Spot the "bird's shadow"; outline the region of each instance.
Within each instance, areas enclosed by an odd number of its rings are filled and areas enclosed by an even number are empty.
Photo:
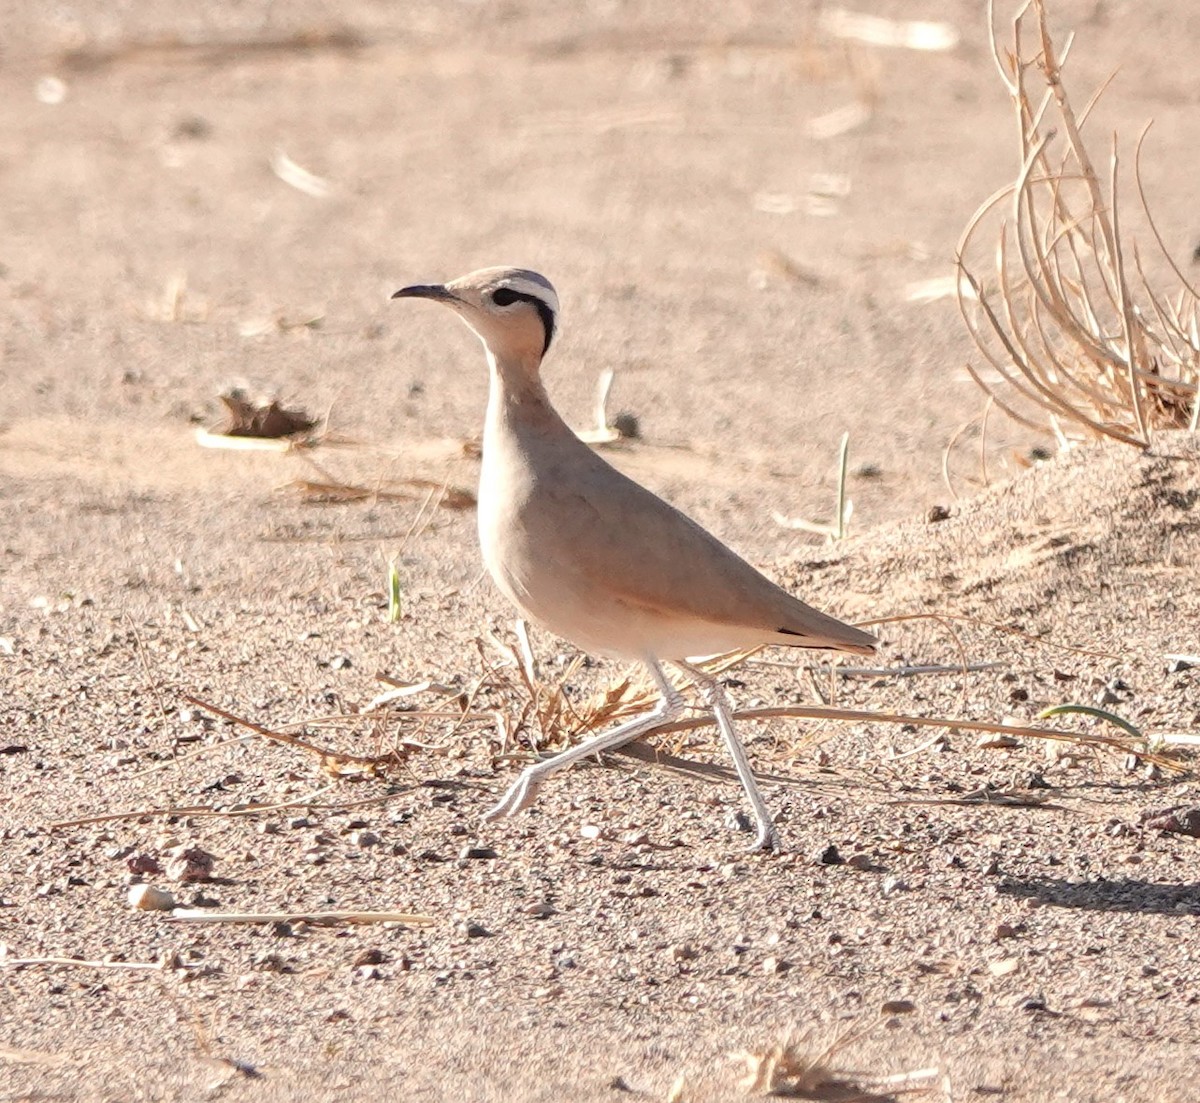
[[[1071,881],[1055,878],[1007,878],[998,885],[998,892],[1011,896],[1034,899],[1045,905],[1096,911],[1189,916],[1200,914],[1200,883],[1161,883],[1135,879],[1086,881]]]

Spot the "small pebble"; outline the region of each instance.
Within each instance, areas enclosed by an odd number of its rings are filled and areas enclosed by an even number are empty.
[[[638,439],[640,435],[640,424],[636,415],[629,412],[620,412],[614,418],[610,426],[624,439]]]
[[[463,859],[480,860],[488,860],[497,858],[498,854],[493,848],[487,847],[465,847],[460,852],[459,857]]]
[[[844,860],[840,854],[837,847],[831,843],[819,852],[816,859],[820,864],[829,865],[837,865],[844,864]]]
[[[283,956],[274,952],[268,951],[255,954],[251,960],[251,967],[260,972],[283,974],[290,972],[291,968]]]
[[[1010,749],[1018,747],[1022,744],[1019,739],[1011,735],[1000,733],[985,733],[976,741],[976,747],[980,749]]]
[[[173,909],[176,905],[175,899],[169,891],[147,884],[139,884],[134,886],[129,890],[128,901],[131,907],[137,910],[154,911],[168,911]]]
[[[351,833],[350,840],[352,844],[361,848],[369,848],[378,845],[381,841],[379,835],[372,831],[368,830],[359,830]]]
[[[755,831],[755,826],[752,820],[744,811],[739,810],[729,813],[725,818],[725,825],[732,830],[744,833],[749,833]]]
[[[1011,957],[1006,959],[990,962],[988,966],[989,971],[993,976],[998,978],[1006,976],[1017,971],[1019,967],[1019,959],[1015,957]]]

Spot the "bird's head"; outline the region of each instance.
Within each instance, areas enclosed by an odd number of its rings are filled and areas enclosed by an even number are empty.
[[[553,339],[559,306],[554,288],[543,276],[530,270],[507,267],[492,267],[473,272],[442,285],[412,285],[396,291],[391,298],[424,298],[443,303],[453,309],[481,340],[494,359],[500,362],[540,363]]]

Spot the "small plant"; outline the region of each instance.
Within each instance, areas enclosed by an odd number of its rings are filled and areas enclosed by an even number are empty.
[[[802,518],[791,518],[777,512],[773,513],[773,519],[782,527],[824,535],[831,542],[841,541],[848,536],[849,522],[853,513],[853,502],[847,498],[847,487],[849,440],[849,433],[845,432],[840,441],[836,499],[836,514],[834,522],[830,524],[809,521]]]
[[[388,562],[387,573],[388,619],[389,623],[398,623],[403,617],[401,580],[396,557],[391,557]]]

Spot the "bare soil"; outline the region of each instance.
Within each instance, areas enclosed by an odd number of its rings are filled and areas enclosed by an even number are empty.
[[[960,366],[972,353],[951,301],[911,302],[909,284],[950,274],[956,237],[978,203],[1012,176],[1014,141],[977,4],[877,5],[880,15],[949,20],[963,39],[944,54],[848,46],[821,34],[815,9],[786,4],[375,5],[183,5],[7,7],[0,85],[0,292],[0,786],[0,1099],[220,1099],[723,1100],[742,1097],[740,1050],[763,1054],[790,1036],[810,1055],[846,1036],[822,1098],[890,1098],[907,1072],[937,1100],[1192,1100],[1200,1042],[1198,840],[1145,822],[1153,810],[1199,803],[1186,754],[1155,768],[1108,750],[1023,738],[1009,748],[899,723],[778,720],[743,728],[789,849],[746,855],[739,792],[710,730],[661,738],[661,762],[621,756],[556,777],[530,813],[494,826],[480,821],[539,733],[488,673],[512,614],[480,573],[471,512],[382,496],[340,503],[306,501],[296,479],[381,487],[408,477],[469,489],[486,383],[473,338],[444,316],[386,302],[395,286],[515,262],[546,272],[564,299],[563,331],[546,376],[570,421],[589,426],[599,372],[616,369],[613,408],[637,415],[642,435],[609,454],[812,603],[855,620],[884,622],[882,665],[968,663],[967,672],[833,678],[816,660],[773,651],[730,672],[739,707],[817,702],[909,715],[1029,723],[1048,705],[1099,702],[1148,734],[1194,733],[1200,725],[1200,669],[1172,669],[1167,654],[1200,652],[1200,451],[1188,436],[1163,436],[1149,453],[1099,445],[1029,466],[1041,439],[1000,422],[959,436],[943,481],[943,451],[982,403]],[[1093,126],[1131,137],[1154,116],[1145,173],[1158,218],[1185,260],[1193,242],[1199,13],[1176,2],[1054,6],[1062,26],[1079,29],[1073,77],[1084,90],[1123,66]],[[203,449],[195,440],[232,380],[328,418],[333,439],[306,455]],[[182,905],[223,912],[413,911],[432,926],[192,925],[129,908],[127,891],[140,880],[171,890]],[[541,675],[579,708],[623,675],[534,630]],[[335,778],[313,757],[186,702],[185,695],[346,754],[402,753],[379,777]],[[833,546],[777,524],[772,514],[830,520],[837,440],[851,432],[852,537]],[[212,881],[184,884],[144,870],[180,845],[215,855]],[[867,89],[876,103],[869,123],[824,141],[805,127]],[[413,696],[384,721],[357,716],[383,688],[376,674],[451,687]],[[271,170],[274,150],[330,183],[323,199],[289,186]],[[478,684],[474,707],[511,723],[423,717]],[[388,619],[387,563],[397,560],[403,617]],[[1083,735],[1121,735],[1099,719],[1056,718]]]

